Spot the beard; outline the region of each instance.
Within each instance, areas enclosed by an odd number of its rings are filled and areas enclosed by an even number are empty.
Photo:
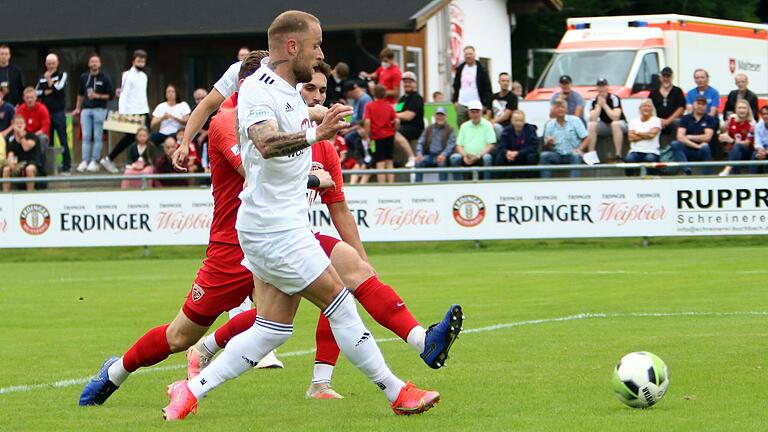
[[[304,56],[298,55],[295,60],[292,67],[292,71],[298,83],[306,83],[311,81],[313,73],[313,68],[316,62],[312,61],[308,66]]]

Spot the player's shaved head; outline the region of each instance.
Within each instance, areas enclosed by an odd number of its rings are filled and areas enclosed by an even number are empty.
[[[292,10],[283,13],[276,17],[270,26],[267,33],[270,49],[274,49],[276,44],[283,40],[287,36],[300,34],[308,32],[311,24],[315,24],[319,25],[320,21],[313,15],[302,11]]]
[[[259,68],[263,59],[269,56],[269,52],[264,50],[255,50],[249,52],[247,56],[243,60],[239,72],[238,77],[240,81],[251,75]]]

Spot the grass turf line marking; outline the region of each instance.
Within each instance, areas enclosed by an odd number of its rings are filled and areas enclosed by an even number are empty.
[[[486,332],[515,327],[582,320],[595,319],[638,317],[729,317],[733,316],[760,317],[768,317],[768,311],[717,312],[701,312],[689,311],[687,312],[645,312],[623,313],[584,313],[560,317],[548,318],[505,323],[463,330],[461,334],[468,334]],[[50,383],[11,386],[0,388],[0,395],[21,392],[27,392],[40,389],[63,388],[84,384],[89,381],[90,377],[61,380]],[[156,366],[136,371],[131,375],[177,370],[186,368],[186,363],[166,366]],[[289,357],[307,355],[315,353],[316,349],[308,349],[299,351],[280,353],[280,357]],[[382,338],[376,339],[379,343],[400,341],[400,338]]]

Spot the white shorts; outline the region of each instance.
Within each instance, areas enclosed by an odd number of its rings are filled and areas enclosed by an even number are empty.
[[[261,233],[238,231],[239,242],[244,253],[242,265],[247,268],[259,279],[273,285],[281,291],[289,295],[295,294],[303,290],[321,275],[330,264],[329,260],[314,235],[308,227],[270,233]]]

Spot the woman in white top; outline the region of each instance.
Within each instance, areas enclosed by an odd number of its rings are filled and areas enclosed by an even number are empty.
[[[178,130],[184,127],[190,116],[191,110],[187,103],[179,100],[179,93],[174,85],[170,84],[166,87],[165,94],[166,101],[158,105],[152,113],[151,128],[159,130],[151,134],[151,139],[156,145],[161,146],[167,136],[175,136]]]
[[[646,162],[648,163],[659,162],[660,158],[660,147],[659,136],[661,129],[661,121],[656,115],[655,108],[651,99],[643,99],[639,106],[640,118],[634,118],[629,122],[628,129],[628,139],[631,145],[630,151],[624,160],[628,163],[639,163]],[[632,175],[632,171],[636,172],[636,170],[627,170],[627,175]],[[656,170],[649,170],[650,173]]]

